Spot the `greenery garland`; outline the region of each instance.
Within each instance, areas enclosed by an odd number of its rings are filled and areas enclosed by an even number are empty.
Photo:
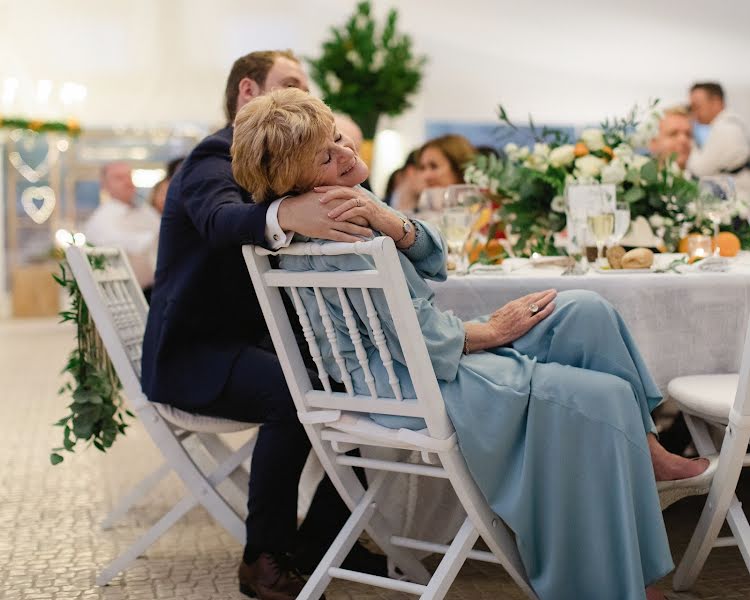
[[[134,415],[124,407],[119,379],[116,374],[75,280],[66,268],[65,262],[60,262],[60,275],[52,274],[55,281],[66,290],[71,300],[70,310],[60,311],[61,322],[72,322],[76,327],[77,344],[70,354],[63,371],[72,377],[72,381],[68,381],[58,390],[58,394],[67,397],[72,394],[73,401],[68,405],[69,413],[53,425],[63,428],[63,446],[53,449],[49,459],[54,466],[64,460],[59,451],[73,452],[77,443],[83,441],[103,452],[113,444],[119,434],[124,434],[128,425],[124,417]],[[103,269],[106,258],[101,256],[89,256],[89,261],[93,269]]]
[[[40,133],[51,132],[64,133],[73,136],[78,136],[81,132],[80,124],[74,119],[70,119],[66,121],[47,121],[19,118],[10,118],[0,116],[0,128],[19,129],[25,129]]]
[[[320,88],[325,102],[333,109],[349,115],[361,128],[366,139],[372,139],[376,131],[378,119],[383,114],[396,116],[411,106],[408,98],[418,90],[426,57],[413,55],[411,37],[396,32],[397,14],[395,9],[390,10],[380,36],[376,31],[376,23],[371,14],[371,2],[365,1],[358,4],[355,12],[341,29],[331,28],[332,38],[324,42],[322,55],[316,59],[308,59],[311,69],[311,77]]]

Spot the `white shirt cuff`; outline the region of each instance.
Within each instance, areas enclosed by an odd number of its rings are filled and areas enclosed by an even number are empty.
[[[284,232],[281,228],[278,222],[278,209],[281,203],[286,197],[273,201],[270,205],[266,215],[265,238],[270,249],[275,250],[289,246],[293,238],[294,232]]]

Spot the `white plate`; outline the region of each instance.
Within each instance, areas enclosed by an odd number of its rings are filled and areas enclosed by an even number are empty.
[[[594,269],[595,272],[603,274],[637,274],[654,273],[657,271],[652,268],[630,269],[624,269],[600,268],[598,267]]]

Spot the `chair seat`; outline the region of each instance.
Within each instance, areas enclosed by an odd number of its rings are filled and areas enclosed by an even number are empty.
[[[255,423],[247,423],[216,417],[190,413],[166,404],[154,402],[160,415],[167,421],[183,430],[200,433],[230,433],[237,432],[253,428],[259,425]]]
[[[668,388],[669,396],[677,401],[681,409],[690,414],[696,415],[710,421],[727,424],[730,410],[734,402],[739,378],[738,374],[720,374],[718,375],[702,375],[679,377],[669,381]]]

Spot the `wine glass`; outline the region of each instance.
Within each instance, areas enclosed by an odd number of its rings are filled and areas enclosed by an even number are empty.
[[[732,178],[725,175],[717,175],[715,176],[702,176],[699,181],[699,194],[698,199],[700,210],[713,224],[714,241],[718,240],[719,226],[722,221],[731,217],[736,207],[735,192],[735,186]],[[714,255],[719,255],[720,250],[717,244],[714,250]]]
[[[443,196],[441,216],[441,228],[446,239],[450,256],[456,266],[455,273],[461,274],[466,272],[465,244],[471,232],[471,228],[475,215],[473,209],[479,205],[483,198],[478,188],[470,185],[453,185],[446,188]]]
[[[617,245],[627,233],[630,227],[631,219],[630,206],[628,202],[624,200],[617,200],[615,204],[614,215],[614,231],[610,239],[611,245]]]
[[[588,230],[595,239],[597,250],[597,266],[602,266],[604,262],[603,250],[605,242],[612,236],[614,232],[615,216],[614,209],[610,200],[602,195],[598,202],[592,202],[586,211]]]

